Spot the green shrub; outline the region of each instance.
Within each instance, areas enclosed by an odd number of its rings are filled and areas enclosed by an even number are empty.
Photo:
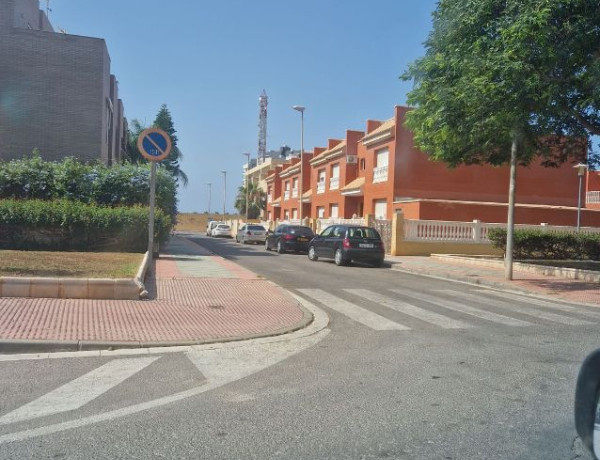
[[[541,230],[527,229],[523,230],[515,230],[514,237],[514,257],[520,259],[571,259],[600,260],[600,234],[553,232]],[[506,229],[489,229],[488,236],[494,247],[506,250]]]
[[[0,249],[43,250],[61,250],[145,252],[147,248],[149,211],[147,207],[136,206],[130,207],[110,207],[65,200],[46,201],[40,200],[0,200]],[[162,243],[168,239],[172,225],[171,218],[158,208],[155,214],[155,238]]]
[[[66,158],[59,162],[49,162],[43,160],[35,153],[33,157],[5,162],[0,162],[0,199],[16,199],[67,200],[110,206],[149,205],[149,187],[150,165],[134,165],[128,164],[109,167],[99,164],[84,164],[73,158]],[[157,169],[156,205],[174,220],[177,213],[177,182],[170,173],[162,168]]]

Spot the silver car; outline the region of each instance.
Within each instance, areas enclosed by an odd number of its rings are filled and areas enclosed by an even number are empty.
[[[229,225],[225,224],[219,224],[212,230],[211,235],[214,237],[224,237],[231,238],[231,228]]]
[[[255,224],[246,224],[240,227],[236,235],[236,241],[243,244],[252,243],[260,243],[264,244],[267,236],[267,232],[263,226]]]

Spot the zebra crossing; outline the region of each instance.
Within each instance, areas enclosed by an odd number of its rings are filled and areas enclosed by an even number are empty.
[[[367,289],[341,289],[331,292],[320,289],[298,289],[299,295],[319,303],[322,307],[333,310],[366,327],[378,331],[406,331],[430,328],[451,329],[467,329],[489,325],[495,325],[519,328],[537,326],[589,326],[600,322],[600,310],[594,311],[593,307],[577,306],[546,300],[521,296],[505,292],[482,289],[463,291],[448,289],[439,289],[426,292],[418,292],[407,289],[388,289],[384,292],[377,292]]]

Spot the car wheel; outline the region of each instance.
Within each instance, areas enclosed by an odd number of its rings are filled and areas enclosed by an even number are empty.
[[[265,249],[266,251],[270,251],[271,250],[270,248],[267,240],[265,240]]]
[[[310,246],[308,252],[308,256],[309,260],[313,261],[317,261],[318,259],[314,246]]]
[[[284,254],[285,252],[284,246],[283,245],[280,239],[277,243],[277,252],[280,254]]]
[[[341,266],[348,264],[346,263],[348,262],[344,259],[343,254],[341,249],[337,249],[335,253],[335,259],[334,257],[335,263],[336,265]]]

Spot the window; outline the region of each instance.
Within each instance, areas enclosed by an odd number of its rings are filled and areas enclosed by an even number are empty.
[[[317,217],[320,218],[324,218],[325,208],[323,206],[319,206],[318,208],[317,206]]]
[[[292,211],[292,218],[294,219],[298,219],[298,211],[295,207]]]
[[[333,232],[333,236],[339,238],[343,237],[345,235],[346,229],[345,227],[336,226]]]
[[[356,228],[350,228],[348,231],[349,235],[348,236],[349,238],[354,239],[365,238],[380,239],[378,232],[375,229],[367,227],[360,227]]]
[[[387,203],[385,199],[383,200],[375,200],[374,204],[374,208],[375,218],[378,219],[383,220],[387,218]]]
[[[379,150],[375,152],[376,156],[376,167],[378,168],[383,167],[387,167],[388,166],[389,158],[389,151],[386,147],[386,149]]]
[[[330,207],[330,217],[333,218],[338,218],[338,213],[339,209],[338,204],[331,204]]]
[[[366,161],[363,157],[360,161],[360,170],[362,170],[362,171],[366,170]]]
[[[332,236],[333,232],[333,230],[337,227],[333,226],[330,226],[326,228],[321,232],[320,236],[327,237]]]

